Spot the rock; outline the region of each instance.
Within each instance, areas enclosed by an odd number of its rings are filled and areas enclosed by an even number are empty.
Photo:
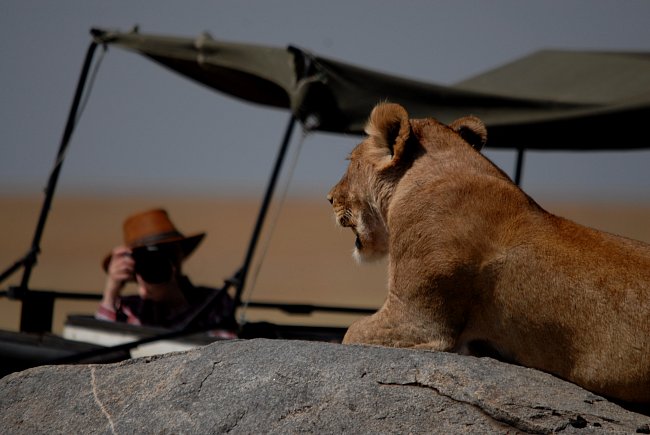
[[[650,417],[628,411],[585,390],[539,371],[506,364],[487,358],[476,358],[429,351],[342,345],[312,342],[256,339],[218,342],[197,350],[136,359],[109,365],[81,365],[40,367],[9,375],[0,380],[0,426],[5,434],[66,433],[95,433],[99,434],[148,433],[389,433],[634,433],[650,427]]]

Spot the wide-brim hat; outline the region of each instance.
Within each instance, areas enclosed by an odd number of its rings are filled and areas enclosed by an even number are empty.
[[[124,244],[131,249],[154,246],[174,243],[179,245],[183,255],[183,259],[187,258],[196,248],[205,237],[205,233],[200,233],[187,236],[183,235],[174,225],[170,219],[166,210],[162,209],[153,209],[143,212],[137,213],[126,218],[123,224],[123,230]],[[102,261],[103,270],[107,271],[111,258],[111,254],[108,254]]]

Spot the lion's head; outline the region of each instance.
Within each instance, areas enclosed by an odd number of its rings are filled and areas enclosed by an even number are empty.
[[[351,228],[356,236],[354,256],[358,261],[372,261],[382,257],[388,253],[389,232],[387,222],[387,208],[396,186],[400,183],[405,173],[417,158],[426,152],[427,146],[441,144],[430,144],[422,141],[424,131],[433,128],[445,130],[439,136],[446,140],[479,149],[486,143],[487,134],[485,126],[478,118],[470,116],[456,120],[449,127],[433,119],[410,120],[407,112],[400,104],[382,103],[375,107],[365,128],[367,138],[351,152],[347,171],[341,179],[329,192],[328,199],[333,205],[337,223],[342,226]]]

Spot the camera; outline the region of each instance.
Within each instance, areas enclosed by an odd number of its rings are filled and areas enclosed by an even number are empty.
[[[171,257],[169,253],[157,246],[147,246],[133,249],[131,254],[135,264],[134,272],[145,281],[149,283],[155,284],[167,282],[171,280],[173,272],[173,265]]]

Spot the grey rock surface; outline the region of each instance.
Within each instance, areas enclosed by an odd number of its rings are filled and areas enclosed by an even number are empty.
[[[541,372],[498,362],[488,358],[476,358],[436,352],[307,342],[257,339],[220,342],[192,351],[137,359],[115,364],[40,367],[9,375],[0,380],[0,426],[3,434],[76,433],[112,434],[187,433],[195,434],[236,433],[402,434],[417,433],[650,433],[650,417],[628,411],[576,386]]]

